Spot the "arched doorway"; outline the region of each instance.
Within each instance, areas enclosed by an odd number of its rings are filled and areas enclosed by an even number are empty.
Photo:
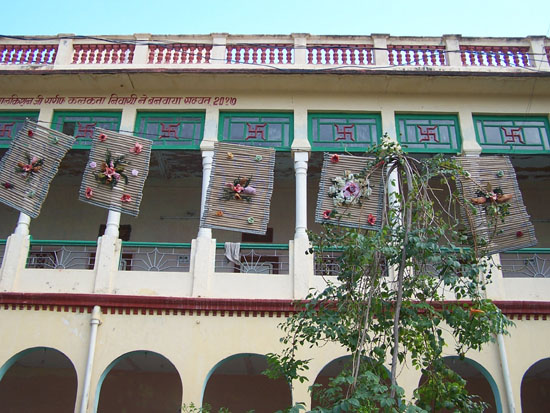
[[[328,386],[331,379],[336,377],[345,369],[352,369],[353,358],[349,355],[346,355],[333,360],[324,366],[317,376],[314,384],[323,386],[324,389]],[[319,395],[313,390],[311,402],[311,408],[320,407],[328,407],[323,400],[319,400]],[[389,371],[384,367],[382,367],[381,372],[383,376],[381,382],[388,387],[391,385],[391,381]],[[371,372],[372,370],[368,365],[370,362],[372,367],[372,363],[371,359],[364,357],[362,360],[362,366],[368,368]]]
[[[1,411],[5,413],[36,412],[46,413],[69,412],[74,412],[77,392],[77,376],[74,366],[67,356],[55,349],[47,347],[35,347],[23,351],[10,358],[0,369],[0,395]]]
[[[502,407],[500,395],[497,385],[488,371],[480,364],[473,360],[467,358],[461,359],[455,356],[450,356],[443,359],[444,363],[451,369],[466,381],[466,389],[470,394],[479,396],[481,400],[489,405],[489,408],[485,410],[485,413],[502,413]],[[426,379],[423,374],[420,380],[420,384],[424,383]]]
[[[221,361],[209,373],[203,395],[203,406],[209,404],[214,412],[223,407],[228,409],[233,413],[243,413],[253,409],[257,413],[270,413],[288,407],[292,404],[292,397],[290,387],[284,379],[272,380],[261,373],[268,368],[266,357],[258,354],[237,354]]]
[[[135,413],[178,412],[182,404],[182,384],[180,376],[173,364],[165,357],[157,353],[149,351],[136,351],[122,355],[116,359],[106,368],[99,381],[96,396],[96,411],[103,413],[119,413],[130,412]]]
[[[537,362],[530,367],[524,375],[521,384],[521,407],[523,413],[536,413],[550,410],[550,357]]]

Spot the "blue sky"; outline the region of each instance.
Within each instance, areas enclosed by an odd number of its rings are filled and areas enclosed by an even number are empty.
[[[366,35],[373,33],[388,33],[392,35],[437,36],[444,34],[460,34],[468,36],[520,37],[530,35],[550,35],[550,0],[525,0],[521,1],[499,0],[462,0],[458,1],[410,0],[274,0],[270,1],[256,0],[147,0],[84,0],[7,0],[4,5],[0,35],[53,35],[61,33],[73,33],[79,35],[101,35],[142,33],[165,34],[206,34],[214,32],[227,32],[233,34],[288,34],[294,32],[317,34]]]

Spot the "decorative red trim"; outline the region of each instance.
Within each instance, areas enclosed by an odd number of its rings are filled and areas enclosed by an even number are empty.
[[[245,299],[234,299],[179,297],[138,296],[95,294],[26,293],[10,292],[0,292],[0,308],[9,309],[45,310],[61,312],[86,312],[90,313],[95,305],[101,306],[104,314],[150,315],[159,314],[216,316],[217,315],[233,317],[258,317],[286,317],[297,311],[296,302],[291,300]],[[546,320],[550,313],[550,301],[494,301],[504,314],[512,318],[521,319],[525,319]],[[460,302],[468,306],[470,302]],[[442,303],[436,303],[437,307]]]

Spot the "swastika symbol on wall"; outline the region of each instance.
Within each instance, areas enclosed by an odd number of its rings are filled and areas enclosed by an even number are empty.
[[[94,129],[96,125],[96,123],[82,123],[78,122],[78,127],[76,135],[75,133],[75,138],[87,138],[91,139],[92,138]]]
[[[169,124],[161,123],[161,134],[158,139],[166,138],[170,138],[179,139],[177,133],[177,131],[180,125],[180,123]]]
[[[348,140],[355,141],[354,134],[354,128],[355,124],[343,125],[338,124],[334,124],[334,125],[336,129],[336,134],[335,141]]]
[[[433,140],[434,142],[439,143],[439,140],[437,136],[437,126],[431,126],[417,125],[419,132],[421,136],[419,140],[419,142],[429,142]]]
[[[525,142],[521,133],[521,127],[512,128],[510,127],[501,127],[501,129],[504,133],[505,138],[504,143],[516,143],[516,138],[518,142],[518,143],[525,144]]]
[[[1,123],[0,126],[0,137],[7,137],[11,138],[12,137],[12,133],[15,122],[10,122],[12,123]]]
[[[248,130],[247,131],[247,136],[245,140],[253,139],[257,139],[258,137],[265,141],[265,128],[267,124],[267,123],[251,125],[250,123],[247,123]]]

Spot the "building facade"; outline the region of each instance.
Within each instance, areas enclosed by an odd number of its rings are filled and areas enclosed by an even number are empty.
[[[469,352],[465,362],[449,358],[449,362],[497,412],[537,412],[549,409],[550,361],[549,339],[550,215],[544,204],[550,199],[550,38],[532,36],[527,38],[397,37],[379,34],[368,36],[241,36],[222,34],[199,36],[136,35],[93,38],[70,36],[3,39],[0,45],[0,147],[3,155],[26,117],[75,137],[77,142],[64,158],[39,217],[33,220],[0,204],[0,343],[0,403],[9,411],[134,411],[177,411],[184,404],[224,406],[234,411],[272,412],[297,401],[312,406],[307,387],[336,373],[347,356],[342,349],[329,345],[303,354],[312,360],[308,383],[295,383],[293,387],[264,378],[265,354],[280,351],[278,324],[295,309],[291,301],[304,298],[310,289],[321,289],[338,271],[337,254],[322,268],[305,252],[309,246],[306,230],[319,230],[313,219],[324,151],[361,153],[387,133],[420,157],[436,153],[472,155],[503,154],[510,156],[539,242],[534,248],[512,251],[492,257],[500,266],[486,292],[515,324],[510,336],[500,337],[480,352]],[[199,227],[217,141],[276,148],[275,179],[267,234],[258,236]],[[150,169],[138,218],[120,216],[78,201],[78,192],[94,126],[153,139]],[[401,372],[398,381],[410,397],[422,374],[412,367]],[[226,258],[225,242],[240,243],[240,266]]]

